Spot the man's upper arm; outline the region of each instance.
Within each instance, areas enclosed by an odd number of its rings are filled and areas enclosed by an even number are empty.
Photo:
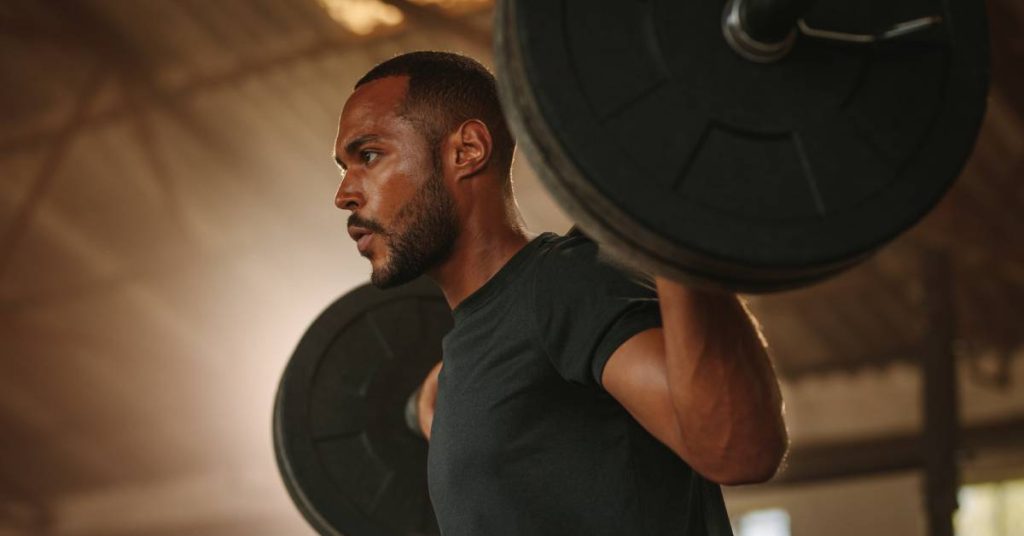
[[[540,341],[553,365],[566,380],[602,388],[613,396],[648,432],[681,456],[683,451],[680,430],[669,391],[660,310],[656,291],[649,282],[598,258],[596,245],[576,241],[567,247],[552,251],[544,260],[547,264],[544,278],[538,280],[534,290],[536,319]]]
[[[608,360],[601,375],[601,382],[605,390],[610,394],[651,434],[681,457],[685,458],[682,437],[672,400],[668,382],[663,334],[661,328],[651,328],[635,334],[616,349]]]
[[[538,343],[561,376],[571,382],[597,387],[602,369],[612,353],[626,341],[638,333],[661,324],[656,292],[650,283],[624,271],[599,258],[596,245],[584,239],[563,241],[541,258],[533,293],[534,328]]]

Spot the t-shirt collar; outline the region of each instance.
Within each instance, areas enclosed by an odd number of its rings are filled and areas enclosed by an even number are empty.
[[[550,232],[545,232],[535,237],[518,251],[489,279],[479,288],[463,300],[452,312],[456,321],[464,318],[502,291],[506,286],[506,282],[518,275],[523,264],[532,257],[534,251],[539,248],[541,244],[556,235]]]

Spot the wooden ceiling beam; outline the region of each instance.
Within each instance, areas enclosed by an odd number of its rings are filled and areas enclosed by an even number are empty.
[[[825,374],[844,371],[851,372],[866,368],[877,367],[883,367],[893,363],[909,363],[916,362],[920,349],[913,345],[901,346],[890,350],[869,355],[855,356],[832,356],[799,364],[785,365],[780,360],[777,364],[780,373],[785,379],[794,381],[809,376]]]
[[[778,475],[770,481],[767,485],[789,485],[813,483],[840,479],[865,477],[904,471],[915,471],[923,469],[922,436],[917,433],[909,433],[851,440],[794,446],[790,451],[786,464]],[[961,428],[961,447],[957,452],[958,458],[964,463],[984,453],[994,451],[1024,451],[1024,414],[1013,417],[976,423]]]
[[[953,273],[948,252],[923,253],[920,260],[924,286],[923,302],[926,328],[921,341],[921,392],[924,426],[919,447],[924,469],[924,496],[928,533],[937,536],[954,536],[953,516],[957,508],[957,497],[960,481],[960,470],[957,455],[960,439],[959,397],[957,361],[955,353],[957,304],[955,300]]]

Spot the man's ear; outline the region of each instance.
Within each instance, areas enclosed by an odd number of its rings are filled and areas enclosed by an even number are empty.
[[[472,119],[464,122],[449,136],[449,163],[456,181],[476,175],[486,167],[492,154],[493,144],[491,135],[487,127],[482,121]]]

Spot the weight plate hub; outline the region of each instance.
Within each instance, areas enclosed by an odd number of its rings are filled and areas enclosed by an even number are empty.
[[[274,408],[273,437],[278,465],[289,493],[303,515],[320,534],[366,536],[439,535],[426,487],[427,442],[407,428],[404,413],[407,400],[442,356],[442,339],[453,324],[446,300],[432,282],[422,279],[386,292],[365,284],[334,302],[314,321],[299,343],[282,376]]]
[[[625,258],[637,258],[652,271],[745,291],[777,290],[814,281],[848,267],[920,220],[948,189],[972,149],[984,108],[988,76],[987,32],[983,1],[868,0],[855,2],[818,1],[804,18],[811,27],[869,34],[921,16],[940,14],[945,22],[925,35],[873,45],[844,45],[800,36],[790,54],[777,63],[761,64],[742,59],[723,38],[721,23],[725,2],[681,2],[666,0],[599,2],[588,0],[503,0],[498,7],[496,53],[502,102],[520,141],[548,188],[584,230]]]

